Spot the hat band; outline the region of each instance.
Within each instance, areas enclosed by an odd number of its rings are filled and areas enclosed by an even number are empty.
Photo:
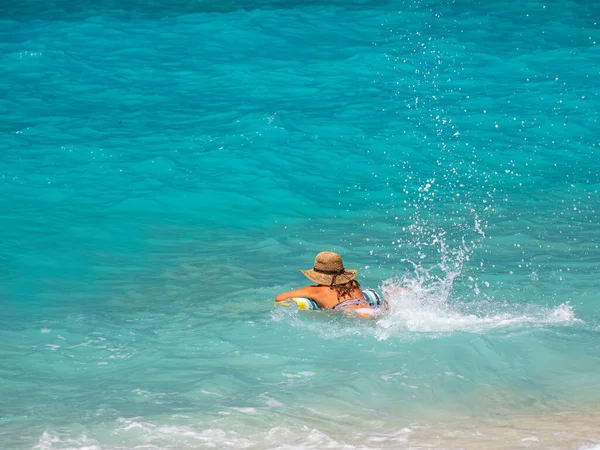
[[[336,270],[326,270],[318,269],[315,267],[313,267],[313,271],[317,272],[318,273],[329,275],[340,275],[345,273],[345,269],[343,267],[340,271]]]

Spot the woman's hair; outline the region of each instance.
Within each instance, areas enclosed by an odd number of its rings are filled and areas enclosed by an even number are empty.
[[[353,289],[360,288],[360,284],[356,280],[352,280],[346,283],[330,286],[330,289],[335,289],[337,292],[337,297],[339,301],[344,297],[351,296]]]

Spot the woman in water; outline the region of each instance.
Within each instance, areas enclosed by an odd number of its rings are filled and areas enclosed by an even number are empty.
[[[321,252],[316,256],[313,269],[301,270],[304,275],[317,284],[282,293],[276,296],[275,301],[280,302],[297,297],[301,297],[313,299],[321,309],[328,309],[339,310],[349,308],[355,309],[369,307],[369,302],[365,297],[359,283],[354,279],[358,271],[345,269],[340,255],[333,252]]]

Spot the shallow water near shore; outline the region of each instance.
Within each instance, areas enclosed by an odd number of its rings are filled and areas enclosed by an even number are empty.
[[[600,290],[597,279],[600,262],[600,162],[598,145],[600,7],[592,2],[461,3],[457,2],[290,2],[222,3],[108,1],[40,4],[28,2],[0,8],[0,109],[4,117],[0,129],[0,447],[14,449],[359,448],[521,448],[592,449],[600,446]],[[364,286],[381,290],[391,309],[371,321],[323,312],[302,312],[272,305],[275,294],[306,283],[299,271],[310,267],[317,251],[337,250]]]

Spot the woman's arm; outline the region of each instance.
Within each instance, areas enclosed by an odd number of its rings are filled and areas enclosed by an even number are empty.
[[[314,294],[314,286],[307,286],[302,288],[282,293],[276,296],[275,301],[277,302],[281,302],[291,298],[297,297],[314,298],[310,295]]]

